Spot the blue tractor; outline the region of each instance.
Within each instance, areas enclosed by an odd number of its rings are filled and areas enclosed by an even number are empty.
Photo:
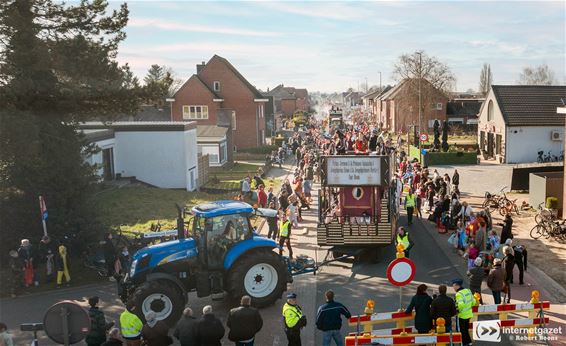
[[[278,247],[276,242],[256,234],[249,219],[254,213],[260,214],[245,202],[227,200],[198,205],[189,213],[180,208],[177,221],[178,239],[143,248],[135,254],[129,271],[119,284],[119,295],[123,302],[132,302],[137,306],[136,311],[142,320],[148,312],[153,311],[159,320],[163,320],[169,325],[173,325],[179,318],[188,300],[187,292],[196,291],[198,298],[226,292],[235,299],[249,294],[254,305],[260,307],[266,306],[275,302],[287,288],[287,284],[292,282],[292,276],[289,269],[289,261],[272,250]],[[185,237],[185,225],[189,225],[190,237]],[[186,224],[184,220],[187,214],[192,214],[192,218]]]

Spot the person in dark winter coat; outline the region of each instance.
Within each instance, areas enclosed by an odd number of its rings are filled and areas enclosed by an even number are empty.
[[[187,308],[183,311],[183,315],[178,322],[176,327],[172,335],[179,340],[181,346],[192,346],[196,345],[195,334],[195,328],[198,321],[193,315],[193,312],[191,308]]]
[[[453,299],[447,296],[447,286],[441,284],[438,289],[440,294],[431,302],[430,309],[430,315],[434,323],[438,317],[439,318],[442,317],[445,321],[446,332],[452,331],[452,317],[456,315],[457,311],[455,303]]]
[[[195,333],[196,345],[201,346],[221,346],[221,341],[225,333],[225,330],[220,320],[213,315],[212,310],[212,306],[208,305],[203,308],[203,315],[202,319],[198,321],[195,327]]]
[[[500,244],[505,244],[508,238],[509,239],[513,239],[513,235],[512,230],[513,220],[510,214],[507,214],[506,216],[503,224],[499,223],[501,224],[498,225],[503,226],[502,229],[500,240]]]
[[[492,294],[494,298],[494,304],[501,304],[501,293],[503,289],[504,283],[505,274],[501,266],[502,262],[500,258],[495,258],[493,263],[493,267],[490,271],[488,275],[487,282],[487,286],[492,290]]]
[[[512,280],[513,274],[513,270],[515,263],[514,255],[513,250],[510,246],[505,246],[503,249],[503,254],[505,255],[502,266],[505,275],[504,276],[505,285],[507,288],[507,303],[510,303],[511,295],[511,289],[510,285]]]
[[[411,313],[414,308],[416,313],[414,323],[415,327],[419,333],[427,333],[431,330],[432,326],[432,322],[430,310],[430,306],[432,302],[432,298],[428,295],[426,291],[428,287],[424,284],[422,284],[417,287],[417,292],[415,296],[413,296],[409,305],[404,312]]]
[[[251,296],[244,295],[241,299],[241,306],[230,310],[227,321],[227,325],[230,330],[228,335],[228,339],[235,342],[236,346],[253,346],[254,344],[255,335],[260,331],[263,325],[263,321],[259,311],[251,306]]]
[[[117,328],[112,328],[109,332],[109,339],[100,346],[119,346],[123,345],[123,343],[120,337],[120,330]]]
[[[322,346],[330,346],[332,340],[333,338],[337,345],[342,345],[343,337],[340,332],[342,321],[341,317],[350,318],[351,314],[347,308],[343,304],[334,301],[334,293],[331,289],[325,292],[326,303],[322,305],[318,308],[316,322],[317,329],[321,330],[323,333],[323,339]]]
[[[143,346],[166,346],[172,344],[173,341],[171,337],[168,336],[168,332],[169,328],[163,320],[157,320],[155,313],[151,311],[145,315],[146,322],[141,330],[142,342]]]
[[[474,267],[470,269],[468,273],[470,280],[470,289],[473,294],[478,293],[480,294],[480,304],[483,304],[483,301],[481,297],[481,288],[485,274],[483,266],[482,267],[483,262],[481,257],[477,257],[474,261]]]
[[[455,169],[452,179],[452,183],[457,189],[459,185],[459,174],[457,170]]]
[[[524,273],[527,269],[527,250],[525,246],[521,245],[513,246],[515,263],[519,270],[519,284],[522,285],[524,284]],[[510,282],[513,283],[513,276],[512,274]]]
[[[106,331],[114,324],[107,324],[103,312],[99,309],[97,305],[99,302],[99,297],[96,296],[88,298],[88,302],[90,306],[88,312],[91,323],[91,328],[85,339],[88,346],[99,346],[106,341]]]
[[[105,233],[103,243],[104,241],[103,248],[105,262],[107,269],[107,275],[110,280],[113,280],[114,270],[115,263],[117,258],[116,254],[116,250],[113,243],[112,238],[112,233]]]

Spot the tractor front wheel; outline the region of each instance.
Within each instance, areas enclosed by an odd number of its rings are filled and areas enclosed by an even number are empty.
[[[142,321],[145,321],[145,316],[150,312],[155,312],[157,320],[163,320],[168,326],[174,326],[180,318],[185,305],[185,301],[181,293],[165,281],[148,281],[136,288],[131,299],[135,304],[136,308],[135,312]]]
[[[235,263],[229,274],[229,287],[230,293],[233,297],[238,299],[244,295],[249,295],[252,299],[252,304],[257,307],[264,307],[274,303],[282,294],[286,287],[287,268],[283,260],[274,252],[270,250],[259,250],[246,255]]]

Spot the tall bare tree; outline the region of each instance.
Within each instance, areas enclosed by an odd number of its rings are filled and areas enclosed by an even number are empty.
[[[480,75],[479,91],[483,96],[487,95],[489,91],[493,81],[491,72],[490,65],[484,62]]]
[[[404,54],[399,57],[393,68],[393,78],[400,82],[406,82],[408,86],[405,97],[408,103],[413,104],[420,104],[420,113],[424,116],[420,118],[419,128],[427,128],[426,124],[422,123],[426,110],[430,111],[432,102],[438,94],[438,90],[448,96],[453,88],[456,80],[454,75],[447,64],[443,63],[436,57],[427,55],[424,51],[417,51],[410,54]],[[418,123],[413,120],[413,124]]]
[[[417,79],[421,78],[431,83],[436,88],[446,93],[450,92],[453,88],[456,80],[448,65],[442,62],[436,57],[427,55],[424,51],[417,51],[410,54],[404,54],[400,56],[394,66],[393,72],[393,76],[397,81],[401,81],[405,79]]]
[[[546,63],[538,66],[532,67],[525,67],[520,75],[518,83],[522,85],[552,85],[556,82],[554,70],[553,72]]]

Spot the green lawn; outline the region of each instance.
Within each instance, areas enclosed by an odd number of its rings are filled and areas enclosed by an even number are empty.
[[[145,232],[149,230],[152,223],[160,222],[163,230],[176,228],[176,213],[175,203],[192,207],[198,204],[221,199],[231,199],[233,194],[208,194],[200,192],[188,192],[184,190],[161,189],[139,185],[134,185],[111,190],[104,191],[96,196],[95,199],[100,211],[101,220],[106,227],[113,228],[121,227],[123,231],[140,231]]]

